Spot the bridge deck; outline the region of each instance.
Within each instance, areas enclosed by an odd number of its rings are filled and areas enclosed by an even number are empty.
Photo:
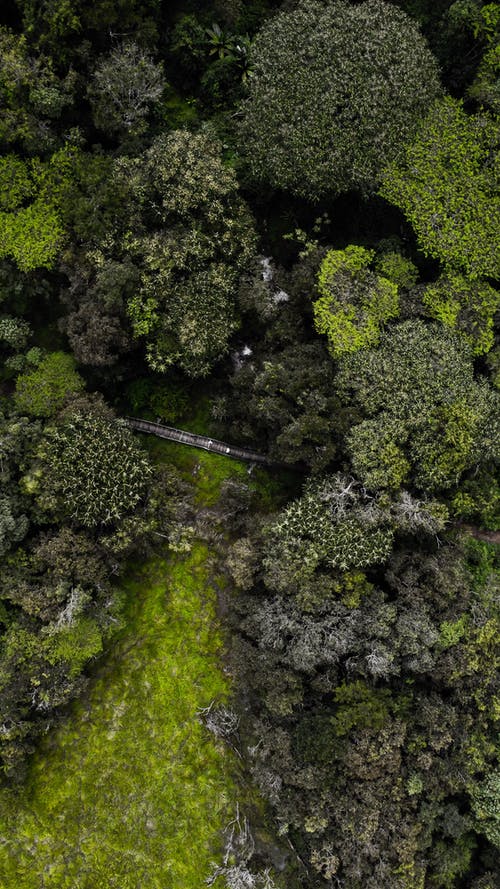
[[[241,460],[269,465],[273,465],[273,461],[268,457],[252,450],[231,445],[209,437],[140,419],[127,417],[127,421],[130,426],[138,431],[144,432],[177,442]]]

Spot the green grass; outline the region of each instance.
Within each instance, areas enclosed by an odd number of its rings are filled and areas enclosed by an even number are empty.
[[[4,889],[166,889],[200,889],[219,853],[220,831],[234,811],[236,796],[232,755],[209,735],[197,719],[197,709],[228,696],[228,681],[221,668],[222,640],[215,623],[216,597],[208,576],[207,549],[199,542],[185,561],[152,560],[125,583],[128,596],[127,623],[112,651],[98,671],[87,700],[76,705],[65,723],[45,739],[32,761],[28,782],[21,791],[3,791],[0,800],[0,886]]]

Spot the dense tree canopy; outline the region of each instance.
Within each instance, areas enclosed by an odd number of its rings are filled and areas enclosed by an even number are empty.
[[[226,350],[228,339],[237,325],[234,301],[239,275],[253,253],[255,239],[251,216],[239,195],[234,173],[221,162],[219,144],[206,135],[177,131],[156,138],[144,157],[118,166],[118,176],[132,176],[132,188],[146,219],[153,219],[155,230],[139,235],[124,245],[141,268],[141,283],[137,293],[128,300],[128,308],[135,335],[146,337],[148,362],[153,369],[161,371],[177,362],[192,376],[204,375]]]
[[[437,65],[413,21],[400,10],[380,0],[372,0],[353,6],[339,0],[326,4],[313,0],[304,0],[292,11],[285,11],[269,21],[255,39],[252,49],[252,76],[249,81],[249,96],[244,104],[241,128],[242,145],[254,174],[273,185],[313,199],[357,188],[370,191],[380,180],[381,167],[397,155],[403,142],[413,135],[417,122],[440,91]]]
[[[446,330],[419,322],[405,322],[390,329],[382,337],[379,349],[363,350],[343,358],[337,382],[342,398],[352,397],[367,418],[352,426],[348,436],[348,449],[356,472],[370,488],[395,487],[410,479],[424,490],[443,489],[455,484],[465,470],[499,456],[498,396],[485,381],[474,381],[472,360],[463,342]]]
[[[108,838],[114,787],[105,769],[93,792],[104,819],[94,836],[81,829],[80,775],[62,776],[63,802],[53,847],[31,806],[45,761],[59,745],[58,734],[42,743],[24,791],[4,787],[16,839],[4,832],[3,791],[0,786],[1,882],[4,889],[31,889],[38,874],[59,889],[75,861],[85,885],[106,889],[154,884],[170,865],[170,839],[149,810],[150,792],[165,775],[163,753],[188,703],[184,691],[165,699],[162,669],[187,688],[168,647],[203,673],[205,645],[190,652],[185,639],[206,636],[227,677],[203,703],[187,746],[205,772],[195,784],[183,770],[187,805],[201,809],[195,788],[219,786],[206,730],[239,754],[237,774],[252,778],[271,808],[240,806],[228,815],[222,856],[182,889],[209,885],[241,889],[499,889],[499,799],[498,700],[500,455],[499,398],[499,7],[484,0],[203,0],[5,0],[0,9],[0,781],[23,780],[36,740],[64,718],[73,738],[71,701],[82,694],[99,658],[98,695],[116,664],[126,663],[148,697],[149,636],[170,641],[150,670],[162,714],[160,735],[114,699],[102,725],[81,708],[91,732],[126,762],[125,795],[130,792],[127,742],[145,755],[144,770],[154,784],[133,794],[146,856],[134,836]],[[148,437],[145,450],[130,415],[179,426],[267,455],[273,465],[246,466]],[[205,622],[192,588],[217,588],[219,618],[230,629],[221,648],[216,621]],[[95,850],[121,850],[110,868],[95,870]],[[162,824],[176,829],[177,800]],[[226,818],[226,800],[219,797],[214,818]],[[142,571],[151,554],[155,572]]]
[[[471,277],[500,277],[500,260],[498,248],[498,231],[500,227],[500,200],[498,181],[500,131],[498,121],[483,113],[471,116],[465,113],[460,102],[449,97],[435,104],[412,141],[406,146],[403,157],[386,168],[380,193],[388,200],[400,207],[414,228],[420,247],[424,253],[440,260],[445,267],[464,272]]]
[[[261,541],[251,534],[258,552],[246,557],[254,576],[252,592],[239,600],[241,636],[233,654],[254,695],[251,758],[253,775],[275,809],[282,830],[287,832],[316,876],[328,884],[334,876],[354,889],[376,889],[385,884],[404,889],[425,884],[447,887],[467,873],[479,841],[471,825],[497,843],[495,773],[488,777],[496,754],[494,741],[496,677],[486,661],[492,654],[491,633],[499,618],[494,603],[497,585],[495,553],[472,545],[467,555],[455,546],[438,547],[429,543],[444,520],[437,502],[418,502],[406,492],[390,506],[386,498],[369,499],[353,478],[335,476],[314,487],[282,513]],[[379,521],[395,534],[413,534],[413,552],[386,539],[384,552],[372,551],[372,569],[347,568],[324,554],[337,551],[336,528],[359,519],[368,533],[363,539],[347,534],[344,549],[357,566]],[[473,620],[477,607],[484,609],[479,625]],[[386,564],[385,570],[372,570],[378,559]]]

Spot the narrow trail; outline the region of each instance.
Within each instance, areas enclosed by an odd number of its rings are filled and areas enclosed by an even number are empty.
[[[129,417],[125,418],[129,425],[136,430],[205,450],[241,460],[268,465],[279,465],[269,457],[252,450],[231,445],[209,437],[140,419]]]

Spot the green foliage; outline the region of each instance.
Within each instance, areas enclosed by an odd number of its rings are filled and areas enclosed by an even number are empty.
[[[23,507],[19,497],[12,491],[8,497],[6,491],[0,498],[0,555],[4,555],[10,548],[13,544],[18,542],[23,539],[27,532],[29,527],[29,521],[27,515],[21,511]]]
[[[175,381],[154,379],[149,376],[134,380],[127,389],[127,400],[130,404],[134,414],[140,413],[154,420],[158,419],[169,424],[174,424],[189,412],[190,405],[189,396],[185,386]]]
[[[335,716],[332,722],[335,734],[340,737],[348,734],[354,729],[368,728],[376,731],[381,729],[388,718],[390,712],[391,692],[387,689],[374,689],[361,680],[348,683],[343,683],[334,690],[334,698],[336,705]]]
[[[481,782],[472,787],[471,794],[472,805],[477,821],[478,828],[495,846],[500,847],[500,771],[497,769],[490,774]]]
[[[474,521],[484,528],[494,531],[500,527],[500,484],[495,472],[485,466],[483,470],[464,480],[452,500],[451,505],[454,515],[460,518]]]
[[[11,211],[19,209],[23,203],[34,195],[35,187],[30,174],[30,169],[26,163],[15,155],[7,155],[1,159],[0,170],[1,195],[0,200],[0,207],[2,211]]]
[[[468,623],[467,615],[463,615],[454,622],[446,621],[441,624],[440,644],[445,649],[450,647],[459,643],[467,631]]]
[[[315,0],[304,0],[292,11],[284,11],[269,20],[255,38],[251,51],[252,75],[249,79],[249,97],[242,107],[241,143],[253,174],[277,187],[314,200],[325,194],[336,194],[355,188],[372,190],[379,183],[381,166],[399,153],[401,143],[412,137],[417,122],[440,91],[437,66],[415,24],[400,10],[389,4],[375,0],[353,6],[338,0],[326,5]]]
[[[67,516],[83,526],[93,527],[117,522],[134,509],[145,494],[151,467],[145,455],[138,446],[125,422],[112,420],[92,414],[83,415],[76,413],[60,425],[47,431],[30,473],[25,481],[26,488],[35,495],[44,509]]]
[[[380,254],[375,260],[375,269],[378,274],[392,282],[400,288],[409,289],[415,285],[418,279],[418,270],[414,264],[406,257],[401,253],[397,251],[387,251]]]
[[[460,270],[471,278],[485,277],[500,278],[500,263],[498,247],[498,231],[500,227],[500,200],[497,181],[499,124],[486,114],[470,116],[465,113],[460,102],[449,97],[435,103],[413,141],[407,145],[402,160],[397,160],[386,168],[380,194],[401,209],[414,228],[419,245],[424,254],[439,259],[446,268],[456,272]]]
[[[331,354],[334,358],[378,343],[381,327],[388,319],[398,316],[398,286],[387,279],[368,270],[374,256],[374,252],[350,244],[345,250],[330,250],[321,265],[318,277],[318,289],[321,296],[314,304],[314,321],[317,332],[327,334]]]
[[[67,63],[73,57],[75,45],[81,45],[82,38],[92,38],[92,42],[103,43],[110,33],[132,33],[139,43],[154,42],[157,35],[157,25],[160,5],[159,0],[122,0],[118,3],[111,3],[107,0],[96,0],[90,5],[84,0],[15,0],[22,14],[23,30],[33,44],[41,51],[47,52],[61,64]]]
[[[386,515],[374,513],[364,506],[362,499],[353,482],[340,476],[333,476],[317,481],[309,481],[301,498],[288,506],[271,528],[271,538],[279,549],[290,556],[295,552],[299,562],[315,566],[320,562],[345,570],[351,567],[362,568],[378,562],[384,562],[390,552],[393,539],[393,531],[388,525]]]
[[[145,121],[151,106],[159,100],[166,86],[161,65],[155,64],[150,54],[134,43],[128,42],[116,46],[107,57],[101,58],[97,64],[89,91],[95,125],[106,133],[140,133],[146,128]]]
[[[382,884],[400,889],[435,885],[450,888],[471,877],[478,830],[495,840],[495,786],[482,787],[484,774],[495,768],[496,664],[493,642],[498,616],[494,561],[479,554],[475,564],[468,564],[456,544],[395,549],[387,558],[385,571],[370,572],[371,581],[350,608],[338,595],[341,578],[297,542],[297,561],[292,564],[289,544],[269,548],[269,540],[264,547],[264,585],[249,595],[240,625],[245,638],[238,653],[246,688],[255,694],[253,773],[279,819],[318,874],[332,874],[356,889],[378,889]],[[363,509],[373,522],[389,498],[367,498],[352,482],[341,487],[330,479],[325,488],[331,512],[337,515]],[[468,806],[463,790],[477,787],[482,804],[482,825]],[[321,539],[306,509],[300,518]],[[399,502],[396,509],[411,513],[411,504]],[[298,583],[303,582],[303,593],[296,595]]]
[[[95,621],[90,618],[85,617],[75,621],[72,625],[55,628],[46,636],[45,643],[46,652],[45,657],[50,665],[64,664],[69,677],[73,678],[81,673],[83,667],[93,658],[100,654],[102,650],[102,636],[99,628]]]
[[[177,20],[171,32],[169,47],[169,57],[173,63],[175,72],[180,72],[186,86],[195,89],[196,83],[206,65],[208,48],[206,30],[196,16],[191,14],[185,14]]]
[[[160,373],[176,362],[191,376],[205,375],[226,350],[229,336],[236,326],[234,298],[239,276],[255,248],[255,235],[248,210],[239,196],[233,171],[224,166],[220,157],[220,146],[206,135],[178,131],[155,138],[144,159],[118,165],[118,176],[134,176],[132,187],[148,215],[152,212],[156,231],[129,240],[124,245],[142,266],[142,277],[140,289],[128,302],[128,309],[135,335],[146,337],[148,364]]]
[[[347,437],[347,447],[357,473],[367,485],[374,488],[393,487],[410,478],[420,487],[429,491],[455,485],[464,471],[485,464],[497,454],[499,436],[497,395],[484,380],[474,381],[472,358],[457,337],[446,330],[417,321],[401,323],[382,335],[380,349],[364,350],[342,358],[337,383],[341,397],[347,401],[352,398],[365,414],[365,420],[352,426]]]
[[[25,412],[34,417],[51,417],[63,406],[70,396],[82,391],[85,387],[82,377],[76,372],[74,359],[68,354],[61,352],[53,352],[43,358],[36,369],[25,372],[17,378],[14,399],[16,406],[21,413]]]
[[[74,72],[69,71],[64,79],[58,78],[54,72],[51,60],[45,57],[34,57],[29,54],[26,36],[14,34],[0,26],[0,100],[2,107],[2,117],[0,123],[0,142],[6,145],[20,144],[29,152],[38,152],[53,145],[54,137],[49,122],[59,118],[65,107],[72,103],[75,84]]]
[[[438,407],[430,413],[410,446],[414,462],[419,466],[415,479],[417,484],[428,489],[446,487],[458,481],[463,472],[498,454],[498,401],[487,387],[478,385],[474,392],[453,404]]]
[[[469,280],[461,274],[450,273],[425,288],[422,299],[429,312],[430,316],[440,321],[449,327],[463,334],[472,347],[475,354],[483,354],[490,350],[494,342],[494,318],[500,307],[500,293],[484,281],[475,279]]]
[[[242,432],[277,460],[289,463],[303,461],[316,472],[324,469],[334,458],[337,448],[335,435],[339,425],[338,402],[334,394],[334,377],[332,364],[326,352],[319,343],[296,343],[273,353],[264,346],[262,357],[252,357],[251,362],[243,362],[233,378],[234,397],[225,409],[233,422],[234,436],[239,438]]]
[[[28,339],[32,331],[30,325],[23,319],[6,316],[2,317],[4,318],[0,318],[0,340],[7,344],[11,348],[17,351],[25,347]]]
[[[129,230],[134,214],[128,202],[129,194],[128,183],[119,182],[113,174],[114,163],[112,158],[99,152],[91,153],[74,148],[67,150],[71,161],[68,187],[58,197],[60,201],[60,209],[64,227],[70,230],[77,245],[84,245],[89,252],[93,252],[102,241],[108,242],[119,233]],[[113,292],[117,287],[108,280],[111,276],[108,270],[102,269],[103,278],[109,278],[105,285]]]
[[[72,148],[65,148],[55,153],[46,164],[39,160],[23,161],[12,155],[0,158],[0,185],[2,192],[2,200],[0,216],[0,258],[13,258],[20,270],[25,272],[42,267],[51,268],[60,252],[65,235],[61,213],[61,206],[72,183]],[[31,203],[25,204],[31,198]]]
[[[353,468],[356,473],[370,489],[375,490],[382,488],[399,489],[408,479],[412,467],[405,453],[405,446],[407,442],[407,434],[399,418],[383,412],[375,419],[364,420],[351,429],[348,439]]]
[[[36,439],[38,428],[30,423],[24,418],[9,418],[0,413],[0,484],[1,488],[0,501],[0,555],[4,555],[13,545],[24,538],[30,526],[28,504],[18,488],[19,466],[32,439]]]
[[[468,90],[468,95],[480,104],[489,108],[496,113],[500,112],[500,12],[497,3],[485,3],[476,13],[473,24],[474,36],[482,38],[485,45],[485,50],[483,55],[473,83]]]

